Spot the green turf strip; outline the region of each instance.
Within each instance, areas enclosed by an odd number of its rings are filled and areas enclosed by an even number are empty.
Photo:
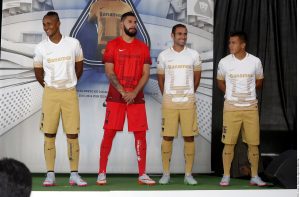
[[[140,185],[137,182],[137,175],[129,174],[107,174],[107,184],[103,186],[96,185],[97,174],[81,174],[83,179],[88,182],[88,186],[84,187],[71,186],[68,184],[69,178],[69,174],[56,174],[56,186],[52,187],[45,187],[41,185],[45,177],[45,174],[33,174],[33,191],[125,191],[134,190],[138,191],[153,190],[234,190],[257,189],[283,189],[278,186],[261,187],[253,186],[249,186],[249,180],[243,179],[231,179],[231,185],[227,187],[222,187],[218,185],[221,178],[216,176],[199,174],[194,175],[194,177],[199,183],[195,186],[186,185],[183,183],[184,175],[179,174],[171,175],[171,180],[170,184],[166,185],[159,185],[158,182],[161,175],[149,175],[158,183],[154,186]]]

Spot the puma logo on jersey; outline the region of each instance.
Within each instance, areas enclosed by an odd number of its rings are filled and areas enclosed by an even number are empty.
[[[126,49],[119,49],[120,52],[124,51]]]

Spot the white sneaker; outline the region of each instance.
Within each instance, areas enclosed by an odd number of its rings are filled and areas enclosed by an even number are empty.
[[[265,186],[267,186],[267,183],[261,180],[262,179],[258,176],[254,176],[256,177],[252,177],[250,181],[250,185],[262,187]]]
[[[224,175],[221,180],[219,184],[221,186],[229,186],[230,184],[230,176],[226,176]]]
[[[105,185],[106,183],[106,174],[105,173],[102,173],[98,174],[98,175],[96,183],[98,185]]]
[[[83,180],[81,178],[78,173],[79,172],[71,172],[69,182],[70,185],[72,186],[76,185],[81,187],[86,186],[87,186],[87,182],[86,182]]]
[[[197,182],[193,177],[192,175],[185,175],[184,179],[184,183],[188,185],[196,185],[197,183]]]
[[[170,180],[170,174],[163,174],[163,175],[159,181],[159,184],[166,185],[164,184],[169,184]]]
[[[138,181],[139,184],[146,185],[155,185],[156,182],[150,178],[147,174],[143,174],[142,176],[139,176]]]
[[[55,176],[54,172],[47,172],[46,177],[46,178],[43,183],[43,186],[47,187],[51,186],[55,186]]]

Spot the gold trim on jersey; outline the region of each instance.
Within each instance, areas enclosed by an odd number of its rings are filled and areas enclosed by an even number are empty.
[[[84,57],[83,59],[83,55],[81,55],[76,57],[75,58],[75,62],[83,61]]]
[[[157,68],[157,74],[165,74],[165,70],[161,68]]]
[[[202,67],[200,63],[199,65],[194,65],[194,69],[192,70],[197,71],[202,71]]]
[[[264,75],[263,74],[259,74],[258,76],[257,74],[255,78],[258,79],[263,79],[264,77]]]
[[[37,62],[33,62],[34,69],[35,68],[43,68],[43,65],[41,63]]]

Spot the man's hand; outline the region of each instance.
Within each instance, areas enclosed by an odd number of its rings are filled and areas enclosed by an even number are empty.
[[[138,94],[134,91],[130,91],[132,92],[125,92],[125,95],[124,93],[123,98],[127,104],[132,104],[133,103],[135,98],[137,95]]]

